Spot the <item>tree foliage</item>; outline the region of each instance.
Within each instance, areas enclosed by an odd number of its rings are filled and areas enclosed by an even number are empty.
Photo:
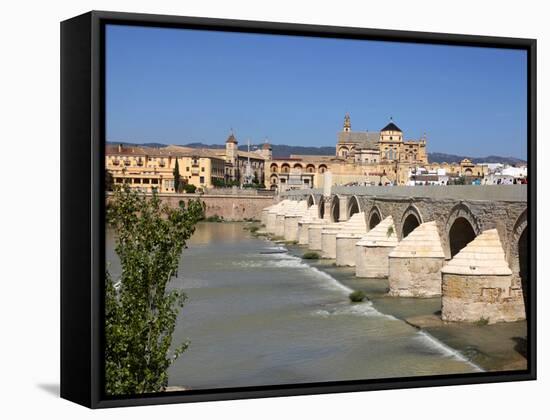
[[[174,188],[175,192],[180,192],[181,190],[181,181],[180,176],[178,159],[176,159],[175,166],[173,171],[174,181]]]
[[[162,391],[168,384],[168,368],[188,346],[187,342],[181,343],[171,350],[172,336],[176,323],[177,316],[187,297],[183,291],[176,289],[168,290],[167,285],[177,272],[179,260],[187,241],[194,232],[196,222],[203,216],[203,206],[199,200],[190,200],[186,208],[182,200],[178,208],[170,208],[162,203],[155,193],[149,197],[125,187],[115,191],[107,209],[107,222],[114,230],[116,237],[115,250],[121,262],[121,276],[114,279],[106,269],[105,294],[105,384],[107,395],[133,394]]]
[[[187,193],[195,193],[197,188],[196,187],[194,184],[185,183],[184,185],[183,183],[183,188],[181,189]]]

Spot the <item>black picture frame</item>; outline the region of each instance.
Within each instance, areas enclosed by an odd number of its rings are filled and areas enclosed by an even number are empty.
[[[104,157],[105,145],[105,25],[109,23],[222,31],[390,41],[516,49],[526,50],[527,54],[528,161],[530,174],[528,188],[528,224],[536,227],[536,40],[511,38],[296,24],[95,11],[61,22],[61,397],[91,408],[97,408],[314,394],[516,381],[536,380],[536,229],[529,229],[530,287],[526,309],[528,324],[528,368],[524,371],[518,371],[318,383],[206,390],[193,390],[128,397],[106,397],[103,391],[103,316],[105,225]]]

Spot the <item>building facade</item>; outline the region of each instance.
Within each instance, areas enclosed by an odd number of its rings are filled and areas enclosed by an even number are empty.
[[[194,185],[199,188],[209,188],[213,186],[216,180],[223,181],[225,173],[225,160],[206,150],[186,148],[180,148],[173,146],[158,148],[120,145],[116,146],[108,145],[106,149],[106,169],[110,174],[114,185],[126,184],[133,188],[146,192],[151,192],[155,190],[162,193],[176,193],[174,183],[174,172],[177,164],[181,182]]]
[[[290,189],[297,189],[314,187],[319,189],[324,183],[324,172],[331,171],[331,183],[339,185],[353,184],[358,185],[379,185],[398,184],[403,185],[407,183],[410,168],[414,166],[428,164],[426,136],[418,140],[405,140],[401,129],[392,121],[379,131],[352,131],[350,115],[346,114],[342,130],[337,134],[336,151],[335,156],[320,156],[292,155],[287,158],[270,159],[266,164],[266,178],[270,188],[282,191]]]
[[[210,148],[194,148],[182,146],[168,146],[159,148],[124,145],[106,145],[105,165],[114,185],[126,184],[133,188],[146,192],[175,193],[174,174],[177,162],[180,179],[183,184],[191,184],[200,189],[208,189],[231,182],[238,185],[249,183],[263,184],[265,175],[265,161],[271,158],[271,145],[265,144],[261,150],[251,152],[238,150],[238,142],[232,132],[225,143],[225,148],[218,149]]]

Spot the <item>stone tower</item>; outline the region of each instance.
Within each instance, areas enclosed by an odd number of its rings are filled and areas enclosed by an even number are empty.
[[[270,145],[268,140],[266,138],[266,140],[263,145],[261,150],[260,153],[264,158],[267,161],[271,161],[272,159],[272,146]]]
[[[344,119],[344,123],[343,130],[345,132],[350,132],[351,130],[351,124],[350,117],[348,113],[347,112]]]
[[[231,132],[231,133],[227,139],[225,145],[226,143],[226,161],[231,163],[235,165],[237,161],[238,147],[238,142],[234,135],[232,131]]]

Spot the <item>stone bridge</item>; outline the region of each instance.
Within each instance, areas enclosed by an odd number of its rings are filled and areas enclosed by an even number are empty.
[[[316,189],[287,191],[281,194],[281,198],[291,200],[307,200],[308,206],[318,205],[318,217],[330,223],[345,222],[358,212],[364,215],[367,233],[390,215],[393,220],[393,228],[400,243],[419,226],[430,222],[434,222],[444,256],[443,265],[447,264],[472,241],[484,234],[483,238],[477,240],[478,244],[491,244],[499,239],[508,266],[512,273],[512,287],[508,287],[507,296],[515,294],[524,297],[527,292],[528,242],[527,185],[501,185],[481,186],[470,185],[466,186],[449,186],[333,187],[330,192]],[[499,295],[494,299],[500,299],[504,289],[496,289],[490,286],[478,286],[481,294],[490,292]],[[468,258],[483,259],[484,253],[491,256],[491,249],[485,249]],[[510,315],[509,319],[517,319],[516,315]],[[483,272],[493,274],[490,268]],[[443,289],[445,289],[445,278],[443,274]],[[418,249],[422,247],[421,243],[416,245]],[[438,276],[445,271],[440,269]],[[463,275],[461,281],[467,282]],[[430,230],[434,223],[429,223]],[[494,284],[494,279],[488,282]],[[496,315],[495,320],[501,320]]]
[[[315,204],[319,205],[319,217],[334,222],[346,221],[355,213],[364,212],[368,230],[376,226],[381,220],[391,215],[394,221],[398,240],[401,240],[423,222],[436,221],[446,258],[450,258],[483,231],[496,228],[501,239],[509,265],[519,271],[517,260],[520,239],[527,227],[527,185],[495,185],[479,186],[469,185],[467,186],[451,186],[333,187],[330,195],[323,195],[323,191],[318,189],[286,191],[280,197],[295,200],[307,200],[309,205]]]

